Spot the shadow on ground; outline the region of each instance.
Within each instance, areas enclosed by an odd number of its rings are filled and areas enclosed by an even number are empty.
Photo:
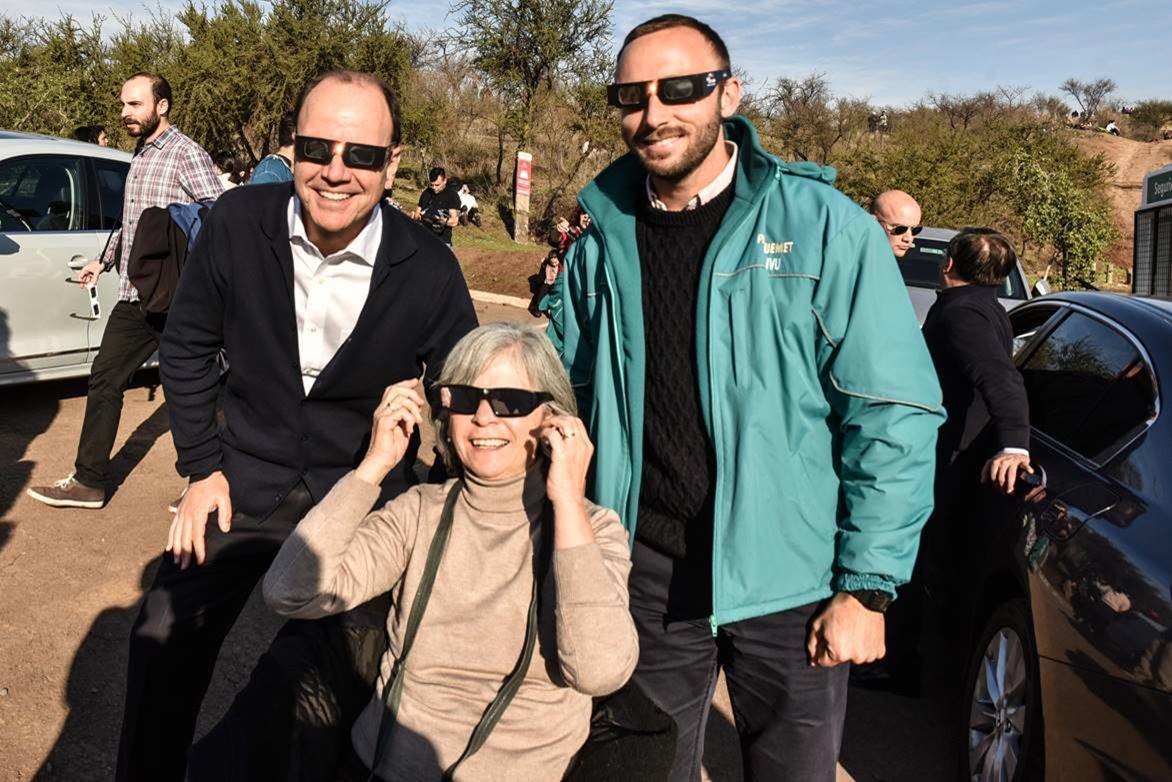
[[[57,740],[34,778],[38,782],[76,782],[80,780],[111,780],[114,776],[123,710],[128,646],[131,628],[139,610],[140,601],[136,599],[131,605],[106,608],[94,621],[74,655],[66,685],[65,696],[68,713]],[[204,703],[197,729],[197,739],[220,719],[283,621],[265,607],[258,588],[253,594],[225,643]],[[143,570],[139,584],[144,591],[150,586],[161,557],[155,557]]]
[[[0,389],[0,466],[0,517],[5,517],[30,481],[34,464],[25,458],[28,447],[36,438],[47,430],[59,412],[62,399],[85,394],[85,379],[33,384]]]

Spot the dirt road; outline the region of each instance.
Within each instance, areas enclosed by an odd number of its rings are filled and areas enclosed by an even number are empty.
[[[166,505],[184,486],[173,470],[174,454],[163,395],[140,385],[128,392],[113,464],[114,483],[120,484],[106,507],[98,512],[48,509],[23,495],[28,484],[60,478],[70,470],[84,408],[85,382],[64,382],[0,390],[0,782],[36,779],[67,782],[104,781],[112,777],[122,707],[128,634],[143,590],[160,556],[170,518]],[[941,752],[930,747],[942,739],[939,716],[928,703],[853,691],[843,756],[846,767],[859,779],[939,778]],[[201,734],[218,720],[280,624],[255,595],[225,645],[199,724]],[[739,754],[723,687],[709,725],[704,778],[720,781],[740,779]],[[525,311],[496,305],[477,304],[481,321],[508,319],[536,323]],[[840,767],[839,780],[852,778]]]

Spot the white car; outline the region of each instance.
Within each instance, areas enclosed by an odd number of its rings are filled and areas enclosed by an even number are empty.
[[[0,131],[0,386],[88,375],[102,337],[107,316],[117,301],[118,274],[101,274],[96,290],[96,313],[90,292],[78,285],[74,278],[86,263],[99,257],[121,217],[124,185],[132,155],[125,152],[82,142],[32,134]]]

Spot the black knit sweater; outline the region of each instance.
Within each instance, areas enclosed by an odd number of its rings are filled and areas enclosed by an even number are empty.
[[[712,494],[715,475],[714,451],[700,409],[696,357],[696,308],[701,266],[708,248],[730,204],[733,186],[694,210],[669,213],[644,204],[637,217],[636,235],[642,275],[646,368],[643,432],[644,450],[636,539],[676,559],[677,577],[687,571],[691,577],[672,579],[693,584],[684,602],[699,612],[709,611],[712,531]]]

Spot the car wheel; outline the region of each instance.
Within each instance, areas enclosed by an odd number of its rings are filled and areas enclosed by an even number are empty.
[[[1044,760],[1037,660],[1030,615],[1025,600],[1015,599],[1001,605],[993,612],[980,636],[967,669],[964,691],[966,697],[964,717],[964,778],[976,782],[1006,782],[1041,779]]]

